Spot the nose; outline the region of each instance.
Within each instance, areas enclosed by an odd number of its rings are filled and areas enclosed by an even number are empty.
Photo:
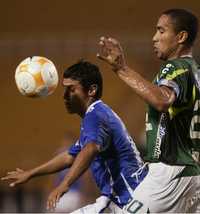
[[[153,37],[152,40],[153,42],[157,42],[158,40],[158,33],[156,32]]]
[[[68,92],[67,88],[65,88],[64,91],[63,97],[66,101],[69,96],[69,90]]]

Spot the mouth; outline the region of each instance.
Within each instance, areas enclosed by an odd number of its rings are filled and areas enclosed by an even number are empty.
[[[156,53],[156,55],[159,51],[159,49],[158,48],[154,46],[153,49],[154,53]]]
[[[70,106],[70,101],[66,100],[64,100],[64,103],[66,107]]]
[[[158,48],[155,44],[153,47],[154,52],[155,51],[159,50],[158,49]]]

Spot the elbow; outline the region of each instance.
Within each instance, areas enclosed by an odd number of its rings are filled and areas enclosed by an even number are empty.
[[[169,106],[170,105],[159,105],[157,108],[158,111],[161,112],[168,112]]]
[[[160,95],[162,96],[155,97],[156,109],[160,112],[167,112],[170,106],[172,105],[176,98],[175,92],[170,89],[163,86],[164,87],[160,87],[161,94]]]
[[[172,103],[161,101],[162,100],[158,100],[158,101],[154,103],[153,107],[158,111],[161,112],[167,112],[171,104]]]
[[[174,102],[176,97],[174,92],[171,93],[164,96],[163,95],[161,96],[155,96],[151,99],[151,103],[152,105],[157,111],[162,112],[167,112],[169,108],[173,103]]]

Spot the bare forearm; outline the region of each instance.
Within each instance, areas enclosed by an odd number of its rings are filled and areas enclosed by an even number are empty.
[[[175,93],[170,89],[165,86],[159,87],[146,80],[139,74],[135,71],[129,67],[127,65],[124,55],[123,50],[120,44],[116,39],[112,38],[101,37],[99,42],[100,48],[100,55],[98,52],[97,57],[100,59],[106,62],[112,66],[112,68],[123,81],[133,89],[136,94],[140,96],[143,100],[152,106],[159,111],[167,111],[170,105],[174,102],[175,98]]]
[[[159,87],[144,79],[140,74],[136,72],[132,69],[127,66],[122,69],[121,69],[116,72],[121,79],[134,90],[134,92],[138,95],[146,102],[155,108],[160,111],[167,110],[170,105],[173,101],[174,97],[169,97],[173,95],[167,91],[169,90],[164,90],[160,87]]]
[[[74,162],[69,171],[65,177],[63,182],[62,185],[67,187],[68,188],[86,171],[89,167],[92,161],[95,157],[98,154],[99,150],[96,144],[92,143],[90,144],[88,144],[79,154],[76,158]]]
[[[30,170],[31,177],[40,176],[49,174],[57,172],[66,168],[70,167],[73,162],[73,157],[68,154],[66,153],[68,152],[65,152],[58,155],[49,161],[37,167]]]

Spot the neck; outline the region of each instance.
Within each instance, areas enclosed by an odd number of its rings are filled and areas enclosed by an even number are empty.
[[[96,101],[96,99],[92,97],[89,97],[84,106],[82,109],[83,109],[79,114],[79,115],[82,119],[84,117],[87,110],[90,105]]]
[[[175,52],[171,54],[168,58],[168,60],[173,59],[184,57],[188,56],[192,57],[192,49],[191,47],[187,48],[189,47],[179,46],[181,47],[177,48]]]

